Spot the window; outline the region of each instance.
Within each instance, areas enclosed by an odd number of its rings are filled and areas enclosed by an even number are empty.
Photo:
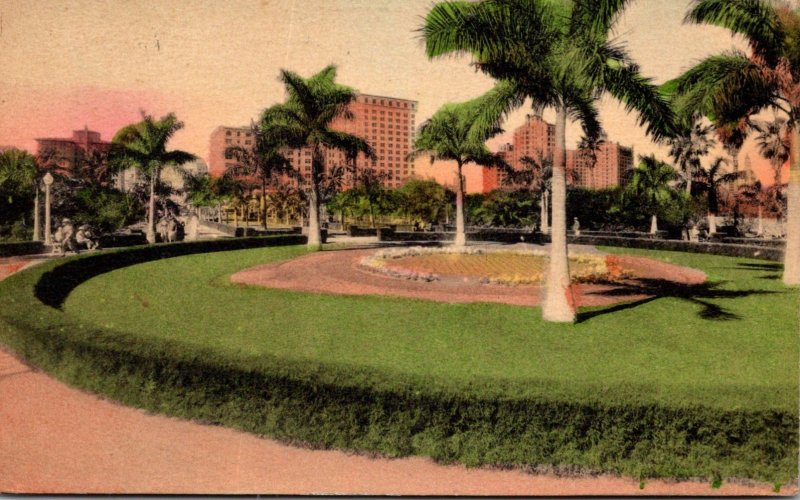
[[[245,140],[245,145],[251,145],[252,141],[250,140]]]
[[[234,157],[232,148],[226,148],[224,153],[225,159],[233,159]]]
[[[229,130],[226,131],[226,136],[231,136],[232,134],[233,133]]]

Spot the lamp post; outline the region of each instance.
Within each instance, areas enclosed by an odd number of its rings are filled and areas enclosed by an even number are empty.
[[[33,225],[33,241],[36,242],[41,241],[40,214],[40,187],[38,181],[34,184],[35,194],[34,204]]]
[[[54,180],[51,174],[48,171],[43,178],[43,182],[45,186],[45,225],[44,229],[45,233],[45,245],[52,245],[51,224],[51,211],[50,188]]]

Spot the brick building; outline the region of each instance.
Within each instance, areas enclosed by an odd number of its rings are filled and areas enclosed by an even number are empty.
[[[330,125],[333,129],[358,136],[366,140],[373,148],[377,158],[370,160],[361,155],[356,159],[356,167],[361,168],[371,168],[385,177],[384,184],[388,187],[399,187],[414,174],[413,162],[407,159],[414,143],[417,102],[408,100],[373,95],[359,94],[348,109],[354,117],[350,120],[339,117]],[[252,132],[250,128],[218,127],[211,135],[208,161],[209,173],[214,176],[221,176],[227,168],[235,163],[230,154],[226,155],[228,148],[235,146],[247,147],[253,144]],[[311,172],[311,151],[309,147],[298,150],[287,148],[284,153],[294,167],[308,179]],[[346,166],[344,153],[335,150],[326,150],[325,155],[326,166]]]
[[[595,152],[595,164],[592,165],[591,156],[579,150],[567,150],[567,170],[570,174],[572,186],[594,189],[610,188],[624,185],[630,177],[633,167],[633,149],[622,146],[617,143],[602,142]]]
[[[566,161],[567,181],[569,185],[594,189],[599,189],[624,185],[633,167],[633,150],[615,143],[602,142],[596,152],[596,163],[592,165],[591,157],[579,150],[566,150]],[[539,161],[552,158],[555,150],[555,126],[544,121],[540,115],[527,115],[525,123],[514,131],[513,142],[503,145],[499,150],[511,167],[517,170],[525,168],[522,158],[529,157]],[[505,183],[503,174],[493,169],[483,168],[484,192],[503,187],[514,189]]]
[[[53,153],[63,168],[70,168],[84,158],[93,151],[108,152],[112,143],[101,140],[101,136],[99,132],[91,131],[86,127],[82,130],[73,131],[72,138],[37,138],[36,140],[38,147],[37,154]]]

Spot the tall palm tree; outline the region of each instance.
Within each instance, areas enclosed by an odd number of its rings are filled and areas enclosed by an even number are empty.
[[[251,129],[255,142],[251,148],[244,148],[239,146],[233,147],[228,150],[236,161],[235,165],[229,169],[233,175],[251,176],[259,179],[261,191],[260,205],[262,228],[267,229],[267,188],[275,183],[280,175],[288,175],[294,171],[290,162],[281,152],[281,145],[269,139],[262,134],[260,127],[253,122]]]
[[[505,164],[500,154],[490,152],[485,142],[502,131],[496,127],[482,128],[476,132],[476,123],[485,106],[485,96],[465,103],[443,105],[429,120],[422,124],[416,138],[411,156],[430,155],[431,163],[437,160],[456,161],[456,224],[455,247],[462,247],[466,245],[464,213],[465,181],[462,168],[469,163],[490,167]]]
[[[757,206],[758,220],[758,224],[756,232],[757,236],[763,236],[764,232],[763,221],[763,211],[764,207],[774,200],[774,199],[769,190],[765,189],[760,180],[757,180],[752,183],[742,185],[739,190],[739,195]]]
[[[783,282],[788,285],[800,285],[800,154],[796,154],[800,145],[800,47],[797,42],[800,23],[800,14],[785,2],[773,0],[694,0],[685,18],[686,22],[722,27],[745,39],[750,47],[748,53],[736,50],[708,57],[679,77],[674,84],[675,91],[684,108],[699,112],[710,118],[716,126],[724,126],[752,116],[766,109],[771,109],[784,117],[791,136],[791,158],[788,196],[787,240],[784,261]]]
[[[150,193],[146,236],[149,243],[155,243],[155,220],[156,186],[161,170],[166,166],[180,166],[197,158],[193,155],[179,150],[167,151],[167,144],[177,131],[181,130],[185,124],[176,118],[175,114],[171,113],[158,120],[142,112],[142,122],[126,126],[117,132],[112,140],[112,146],[110,154],[111,160],[115,167],[121,170],[125,168],[134,167],[138,169],[148,178]]]
[[[716,141],[710,135],[714,128],[714,125],[705,125],[701,124],[699,119],[695,119],[693,123],[680,134],[668,141],[670,149],[669,154],[680,168],[687,194],[691,194],[692,190],[692,180],[697,172],[701,169],[701,161],[703,157],[707,155],[710,149],[715,146]]]
[[[634,170],[630,181],[623,192],[623,196],[651,212],[651,225],[650,232],[654,234],[659,230],[657,216],[662,207],[676,197],[676,193],[672,186],[678,175],[676,171],[665,162],[657,160],[654,155],[640,156],[640,163]]]
[[[523,167],[522,169],[505,169],[502,183],[512,186],[522,186],[531,193],[540,196],[540,229],[542,233],[549,233],[549,228],[548,219],[549,215],[548,204],[548,198],[551,187],[552,171],[552,159],[548,157],[537,160],[529,156],[524,156],[520,159]]]
[[[701,191],[706,192],[708,197],[708,214],[709,234],[716,234],[716,218],[719,208],[719,190],[723,185],[732,183],[742,176],[740,172],[724,172],[728,162],[726,158],[717,157],[706,170],[702,168],[695,173],[695,181]]]
[[[308,191],[309,215],[308,247],[318,249],[321,245],[320,217],[321,189],[327,175],[324,154],[325,147],[342,151],[351,162],[361,153],[374,158],[372,147],[360,137],[331,129],[331,124],[336,118],[353,119],[348,107],[356,98],[355,91],[348,87],[335,83],[336,67],[331,65],[307,79],[289,71],[282,69],[280,78],[286,88],[287,101],[264,110],[261,122],[262,133],[269,142],[295,148],[310,148],[312,152],[310,183]]]
[[[484,0],[479,2],[453,1],[436,4],[426,17],[422,31],[428,56],[432,58],[454,53],[470,53],[478,68],[498,81],[484,110],[482,122],[484,128],[496,127],[499,120],[511,110],[519,107],[530,97],[536,112],[548,107],[556,111],[556,144],[554,158],[552,188],[552,239],[545,297],[542,308],[544,320],[574,323],[576,316],[571,294],[566,233],[566,150],[565,131],[568,118],[582,123],[585,138],[592,142],[600,136],[601,130],[595,103],[605,92],[622,101],[629,111],[636,110],[640,116],[640,124],[647,124],[647,132],[658,138],[673,134],[672,113],[668,103],[655,86],[642,76],[622,45],[610,41],[609,34],[627,2],[622,0],[577,0],[570,2],[554,2],[550,0]]]
[[[24,223],[27,210],[24,206],[30,203],[31,190],[36,189],[36,196],[38,197],[37,180],[38,167],[35,157],[26,151],[18,149],[11,149],[0,152],[0,223],[10,222],[21,215]],[[35,213],[34,241],[38,240],[36,232],[38,228],[38,213]]]
[[[789,159],[791,146],[786,127],[786,121],[783,117],[778,117],[774,120],[769,122],[756,122],[754,126],[759,133],[756,137],[757,146],[762,157],[768,160],[773,170],[775,202],[779,201],[781,194],[780,190],[782,183],[781,175],[783,167]]]

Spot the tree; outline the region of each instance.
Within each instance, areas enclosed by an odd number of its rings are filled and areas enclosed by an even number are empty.
[[[782,181],[781,176],[783,167],[789,159],[791,146],[787,133],[786,126],[786,121],[783,117],[778,117],[770,122],[758,122],[753,125],[759,133],[756,137],[757,146],[762,157],[768,160],[773,170],[775,190],[774,188],[775,201],[779,202],[781,195],[781,189]]]
[[[25,225],[25,215],[29,212],[32,202],[37,179],[38,168],[36,158],[26,151],[17,149],[10,149],[0,153],[0,227],[19,222]]]
[[[717,157],[707,169],[700,168],[695,174],[695,181],[698,185],[699,189],[707,194],[708,198],[708,214],[709,234],[716,233],[716,219],[719,209],[719,194],[720,188],[726,184],[730,184],[741,177],[741,172],[724,172],[727,162],[726,158]]]
[[[506,169],[503,178],[503,183],[512,186],[521,186],[532,194],[537,193],[540,197],[540,228],[543,233],[549,233],[548,216],[549,218],[548,201],[548,196],[551,188],[551,184],[553,169],[553,163],[551,158],[543,158],[539,161],[528,156],[525,156],[521,158],[523,168],[518,170],[514,169]]]
[[[355,98],[355,90],[335,83],[336,66],[329,66],[307,79],[287,70],[282,70],[280,78],[286,88],[287,102],[267,108],[262,115],[261,128],[265,138],[268,142],[298,149],[308,147],[312,152],[312,159],[308,193],[309,215],[308,247],[318,249],[321,245],[320,216],[321,192],[327,174],[324,153],[325,148],[341,150],[350,161],[354,162],[360,152],[374,158],[373,150],[366,141],[360,137],[331,129],[331,124],[336,118],[353,119],[348,106]]]
[[[546,321],[573,322],[576,318],[568,268],[566,232],[566,147],[565,134],[567,119],[581,122],[587,143],[594,142],[602,135],[595,101],[607,93],[623,102],[628,110],[639,111],[639,124],[646,124],[648,133],[658,138],[673,134],[672,114],[668,103],[656,87],[639,74],[638,68],[621,45],[610,41],[609,34],[627,2],[620,0],[577,0],[570,2],[555,2],[548,0],[485,0],[478,2],[455,1],[436,4],[427,16],[422,31],[428,56],[432,58],[454,53],[471,53],[477,68],[499,81],[486,102],[479,129],[494,128],[504,115],[530,98],[536,112],[548,107],[556,111],[556,144],[554,158],[552,188],[552,236],[545,297],[542,308],[543,316]]]
[[[722,27],[745,39],[749,46],[749,53],[734,50],[706,58],[680,76],[671,86],[683,109],[690,109],[705,115],[718,127],[729,126],[767,109],[780,113],[786,120],[791,139],[790,178],[788,188],[787,240],[784,261],[783,282],[788,285],[800,285],[800,156],[797,149],[800,145],[800,49],[800,14],[785,2],[768,0],[695,0],[685,18],[685,22]]]
[[[281,145],[264,135],[256,124],[252,124],[251,127],[254,144],[252,148],[235,147],[229,148],[227,152],[236,160],[236,164],[230,169],[231,174],[239,176],[251,176],[257,178],[260,182],[261,193],[260,206],[263,229],[267,229],[267,205],[266,200],[267,188],[273,186],[280,175],[289,175],[294,172],[290,162],[281,152]]]
[[[505,163],[501,154],[491,153],[484,142],[503,131],[498,127],[482,127],[478,131],[476,124],[486,104],[486,96],[463,103],[457,104],[445,104],[428,120],[422,124],[415,140],[412,156],[430,155],[431,163],[437,160],[456,162],[456,224],[455,247],[463,247],[467,244],[464,218],[465,181],[462,168],[469,163],[483,166],[494,167]]]
[[[118,170],[133,167],[139,169],[148,180],[150,188],[150,194],[148,206],[148,216],[146,237],[149,243],[155,243],[155,221],[156,187],[161,169],[166,166],[180,166],[195,159],[195,155],[179,150],[167,151],[167,144],[177,131],[181,130],[184,125],[172,112],[158,120],[142,112],[143,121],[125,127],[118,131],[112,140],[110,159]]]
[[[440,222],[445,218],[448,202],[448,192],[443,186],[432,180],[424,180],[411,178],[398,191],[400,195],[399,197],[400,211],[413,222],[426,225]]]
[[[680,134],[668,141],[670,147],[669,154],[680,168],[687,194],[692,194],[692,181],[697,172],[701,169],[701,161],[715,144],[715,140],[710,135],[714,128],[713,125],[702,125],[697,117],[693,117],[693,123]]]
[[[677,172],[669,165],[656,159],[654,155],[640,156],[640,163],[634,171],[630,182],[623,193],[628,202],[637,205],[651,214],[651,233],[656,233],[658,229],[658,214],[671,202],[675,199],[676,194],[671,185],[678,177]]]

